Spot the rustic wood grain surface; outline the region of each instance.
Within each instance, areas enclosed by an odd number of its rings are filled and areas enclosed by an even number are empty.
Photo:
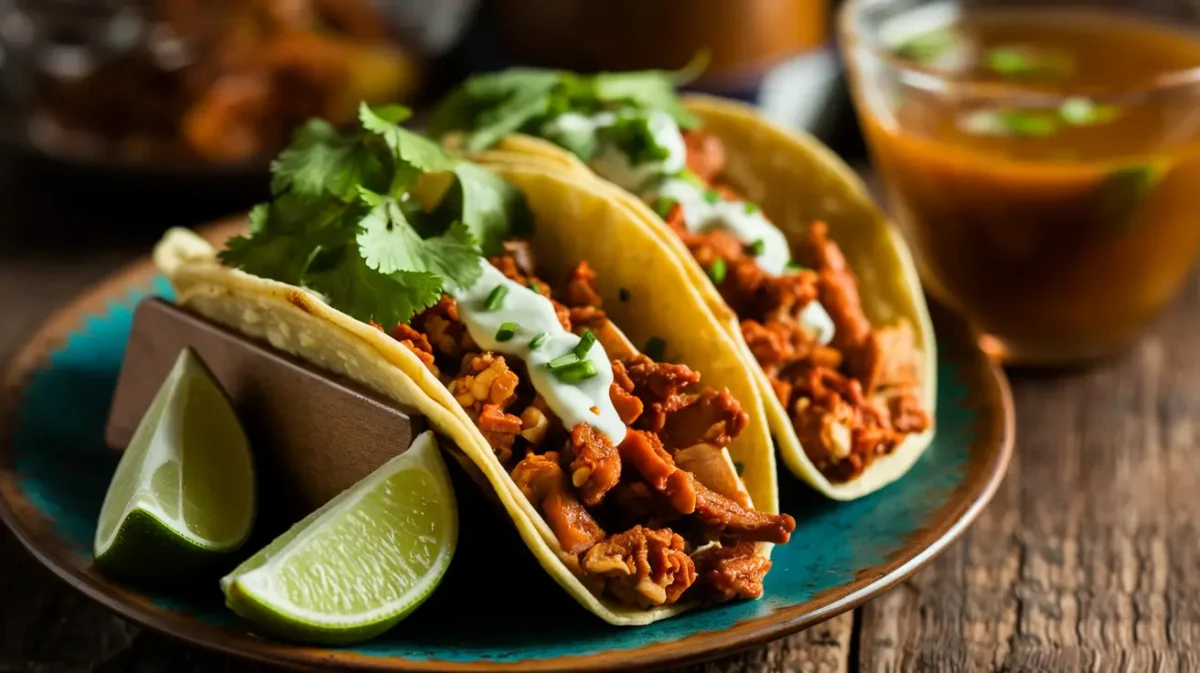
[[[854,612],[755,650],[685,669],[691,673],[794,671],[1200,671],[1200,460],[1196,460],[1200,407],[1200,275],[1196,273],[1180,298],[1137,346],[1123,356],[1087,370],[1053,374],[1012,373],[1017,416],[1016,455],[997,497],[962,538],[912,579]],[[83,183],[48,191],[44,180],[0,165],[0,330],[0,357],[5,359],[44,316],[85,286],[148,249],[164,226],[192,223],[233,210],[234,203],[132,190],[118,195]],[[136,628],[79,596],[29,557],[6,530],[0,529],[0,673],[275,673],[276,669],[212,654]]]

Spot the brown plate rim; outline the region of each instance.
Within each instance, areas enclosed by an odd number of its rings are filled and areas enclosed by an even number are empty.
[[[81,593],[121,616],[148,629],[223,654],[304,670],[407,671],[546,671],[567,669],[579,671],[644,670],[691,663],[742,650],[804,629],[852,609],[891,588],[934,559],[970,525],[994,495],[1002,481],[1013,452],[1015,422],[1011,393],[1004,371],[979,350],[960,317],[933,305],[939,348],[968,363],[961,371],[975,374],[966,382],[972,406],[990,411],[975,418],[976,441],[962,481],[933,516],[933,524],[910,535],[902,548],[881,564],[857,572],[854,580],[818,593],[805,603],[781,608],[768,615],[747,619],[723,630],[700,632],[679,640],[589,655],[504,662],[463,662],[366,656],[346,650],[333,650],[273,641],[196,620],[191,616],[154,607],[140,594],[108,579],[84,563],[49,530],[34,530],[18,511],[23,500],[12,464],[10,434],[26,380],[81,321],[103,309],[107,301],[143,285],[157,270],[147,256],[103,278],[50,315],[18,349],[5,368],[0,385],[0,518],[38,562]],[[207,230],[214,233],[227,231],[237,223],[229,219]],[[31,514],[47,529],[49,522],[39,513]],[[984,460],[973,457],[986,451]]]

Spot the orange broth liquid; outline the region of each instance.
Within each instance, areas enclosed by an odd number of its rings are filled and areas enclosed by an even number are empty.
[[[1200,66],[1200,39],[1144,20],[1086,10],[979,11],[967,13],[924,44],[903,42],[892,56],[995,95],[954,95],[911,86],[901,89],[885,122],[864,106],[863,121],[876,164],[885,179],[890,206],[914,253],[926,287],[935,297],[965,313],[989,338],[984,342],[1010,363],[1053,364],[1102,356],[1130,343],[1182,285],[1200,242],[1200,84],[1168,87],[1150,86],[1164,76]]]

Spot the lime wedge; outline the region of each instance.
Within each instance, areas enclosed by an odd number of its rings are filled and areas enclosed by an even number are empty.
[[[118,464],[101,509],[94,542],[95,561],[108,572],[131,580],[166,581],[193,578],[239,548],[249,536],[255,516],[255,475],[247,438],[226,396],[193,351],[184,348],[154,398]]]
[[[288,639],[319,644],[342,645],[365,641],[393,627],[432,594],[449,566],[457,542],[458,514],[449,475],[431,431],[419,435],[409,450],[397,456],[288,530],[220,581],[229,608],[267,631]]]

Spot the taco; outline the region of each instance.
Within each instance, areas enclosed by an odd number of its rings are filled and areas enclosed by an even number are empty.
[[[543,568],[582,605],[613,625],[647,624],[695,605],[760,597],[772,545],[787,542],[796,521],[778,510],[773,453],[758,388],[719,323],[704,309],[702,296],[684,282],[681,264],[600,185],[589,186],[537,168],[512,166],[492,172],[453,157],[436,143],[402,128],[404,109],[362,107],[360,130],[341,132],[318,120],[305,125],[273,166],[273,199],[251,210],[248,234],[231,238],[220,252],[188,230],[171,230],[155,249],[156,262],[172,283],[180,305],[416,408],[438,433],[450,439],[488,485]]]
[[[472,77],[440,103],[430,127],[448,148],[491,166],[523,161],[583,181],[605,180],[630,212],[684,263],[684,274],[737,345],[762,390],[774,438],[789,469],[829,497],[846,501],[874,491],[904,475],[932,440],[936,391],[936,346],[928,312],[908,250],[848,167],[813,139],[770,123],[746,105],[702,95],[677,96],[672,74],[655,71],[584,76],[562,71],[517,69]]]

